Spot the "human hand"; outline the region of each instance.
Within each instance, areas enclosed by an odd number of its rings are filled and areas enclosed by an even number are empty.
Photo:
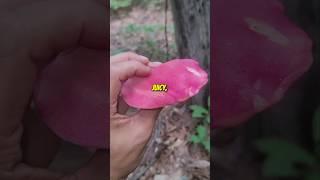
[[[46,169],[56,152],[56,146],[58,140],[51,134],[37,120],[28,118],[25,115],[30,113],[30,103],[32,98],[33,86],[37,75],[41,68],[52,60],[61,52],[70,48],[82,46],[89,48],[105,50],[107,45],[107,15],[105,2],[101,0],[48,0],[44,1],[30,0],[4,0],[0,2],[0,79],[0,179],[11,180],[40,179],[38,180],[75,179],[79,180],[96,179],[101,179],[105,180],[107,176],[107,152],[98,152],[87,165],[71,175],[65,175],[58,173],[51,172]],[[32,139],[29,135],[29,131],[33,134]]]
[[[157,116],[161,109],[151,110],[141,110],[131,117],[120,113],[126,111],[128,107],[124,105],[123,101],[119,96],[122,83],[129,78],[137,76],[139,77],[148,76],[151,70],[150,65],[151,64],[147,58],[133,53],[124,53],[110,57],[110,132],[110,169],[111,179],[119,179],[126,176],[136,168],[141,159],[146,145],[151,136]]]

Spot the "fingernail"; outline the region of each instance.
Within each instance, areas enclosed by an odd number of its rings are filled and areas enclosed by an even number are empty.
[[[146,56],[138,55],[142,58],[141,59],[149,61],[149,58],[145,57]]]
[[[148,66],[149,65],[151,67],[156,67],[162,64],[162,62],[149,62]]]

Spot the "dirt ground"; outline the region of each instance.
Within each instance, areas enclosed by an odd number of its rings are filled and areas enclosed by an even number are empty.
[[[111,54],[114,54],[127,51],[134,51],[140,54],[144,55],[148,57],[154,61],[164,61],[167,59],[166,54],[167,48],[166,50],[165,31],[165,11],[162,9],[149,9],[134,7],[129,10],[120,10],[111,14],[110,20],[110,46]],[[174,31],[171,12],[169,10],[168,14],[167,27],[168,48],[169,58],[174,58],[176,54],[176,48],[174,36]]]
[[[186,105],[179,105],[181,106],[168,107],[162,111],[158,120],[158,134],[154,136],[153,145],[149,145],[148,151],[145,160],[137,170],[130,176],[130,180],[136,179],[147,180],[186,180],[197,179],[202,180],[209,179],[210,165],[209,155],[201,146],[194,145],[189,142],[190,135],[198,121],[191,118],[190,112]],[[153,61],[163,61],[167,60],[165,34],[164,32],[165,12],[164,8],[154,7],[134,7],[132,8],[113,12],[111,16],[110,31],[110,40],[111,54],[127,51],[134,51],[139,53],[148,57]],[[169,54],[168,59],[176,57],[177,53],[174,36],[174,32],[172,16],[168,10],[168,34]]]

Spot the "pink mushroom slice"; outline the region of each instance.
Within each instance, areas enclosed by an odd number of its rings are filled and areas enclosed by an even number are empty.
[[[107,113],[108,101],[106,92],[107,86],[107,60],[105,51],[100,52],[81,48],[67,54],[61,55],[44,69],[36,86],[34,97],[35,103],[42,120],[60,137],[66,140],[82,146],[96,148],[105,148],[109,145],[108,141],[109,139],[108,134],[109,124],[107,120]]]
[[[202,87],[206,84],[208,80],[207,73],[201,69],[197,61],[190,59],[175,59],[162,64],[152,69],[151,74],[147,77],[136,77],[128,79],[123,85],[121,95],[127,104],[133,107],[141,109],[151,109],[163,107],[167,105],[172,105],[177,103],[182,102],[195,95],[199,92]]]
[[[212,70],[213,76],[213,123],[213,127],[230,127],[238,125],[246,121],[256,113],[265,109],[279,101],[291,84],[305,72],[308,70],[312,63],[312,42],[305,33],[292,23],[288,19],[284,14],[282,5],[276,0],[217,0],[213,2],[214,15],[212,19],[213,27],[212,31],[213,41],[213,66]]]

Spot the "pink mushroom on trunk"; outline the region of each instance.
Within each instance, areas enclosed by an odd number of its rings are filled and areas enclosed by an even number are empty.
[[[279,101],[291,84],[305,72],[306,72],[312,63],[312,42],[305,33],[291,22],[284,14],[284,10],[281,4],[276,0],[248,0],[244,1],[234,0],[215,0],[213,7],[213,16],[212,20],[213,26],[212,33],[212,50],[213,58],[212,62],[213,86],[213,127],[229,127],[236,126],[246,121],[252,116]]]

